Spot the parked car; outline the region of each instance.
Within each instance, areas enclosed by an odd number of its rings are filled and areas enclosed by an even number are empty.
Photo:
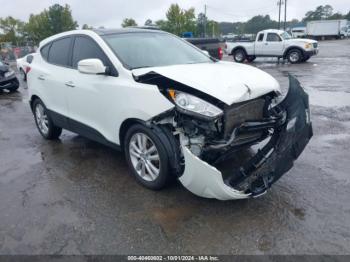
[[[16,60],[17,68],[20,74],[22,79],[25,81],[26,81],[26,76],[30,68],[29,66],[33,59],[33,54],[29,54],[25,56]]]
[[[6,89],[11,92],[15,91],[17,90],[19,86],[19,82],[17,78],[16,77],[15,72],[6,64],[0,61],[0,91]]]
[[[307,37],[315,39],[339,39],[345,37],[347,34],[347,27],[348,21],[345,19],[342,19],[338,20],[321,20],[311,21],[307,22],[306,33],[307,33]]]
[[[223,56],[223,49],[225,46],[225,42],[217,38],[186,38],[184,39],[197,47],[202,50],[207,51],[209,55],[217,59],[221,60]]]
[[[255,41],[233,42],[227,42],[227,53],[232,55],[236,62],[244,62],[246,59],[250,62],[254,61],[256,57],[276,57],[286,59],[291,63],[298,63],[307,61],[312,56],[318,54],[318,41],[307,39],[293,39],[286,31],[271,29],[258,32]]]
[[[178,179],[188,190],[199,196],[224,200],[247,198],[261,195],[275,182],[292,167],[294,161],[301,153],[312,135],[312,128],[309,111],[308,96],[295,78],[291,76],[288,94],[279,103],[280,89],[278,82],[270,75],[254,67],[213,59],[182,39],[162,31],[136,29],[97,30],[78,30],[62,33],[43,40],[31,64],[31,69],[28,74],[29,100],[39,132],[45,139],[58,139],[63,128],[117,149],[124,151],[131,172],[138,182],[150,189],[161,189],[174,179]],[[256,144],[261,148],[256,154],[240,163],[239,167],[232,166],[229,173],[223,173],[219,166],[224,160],[232,164],[231,156]]]

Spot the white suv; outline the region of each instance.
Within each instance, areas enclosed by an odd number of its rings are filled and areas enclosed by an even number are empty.
[[[246,65],[218,61],[210,57],[194,46],[175,36],[161,31],[138,29],[118,30],[78,30],[58,34],[42,41],[28,72],[30,103],[39,132],[45,139],[58,139],[63,128],[117,149],[123,150],[132,173],[139,182],[150,189],[160,189],[176,177],[190,191],[200,196],[225,200],[251,197],[262,194],[293,165],[293,161],[300,155],[312,135],[309,111],[308,97],[296,79],[291,76],[289,92],[282,102],[276,103],[280,95],[278,83],[274,78],[260,70]],[[223,162],[231,163],[239,151],[255,144],[260,148],[254,155],[225,172],[220,168]]]

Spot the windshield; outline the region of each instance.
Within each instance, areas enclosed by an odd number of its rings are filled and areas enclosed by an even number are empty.
[[[133,69],[147,67],[166,66],[170,65],[214,62],[209,57],[201,52],[185,41],[167,33],[141,32],[143,33],[125,33],[102,36],[103,38],[121,61],[127,69]]]
[[[286,32],[284,32],[279,35],[283,38],[281,39],[287,40],[292,38],[290,34]]]

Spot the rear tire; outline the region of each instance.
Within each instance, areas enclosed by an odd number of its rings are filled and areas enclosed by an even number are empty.
[[[159,190],[167,186],[172,180],[172,176],[169,167],[169,161],[170,157],[167,152],[158,134],[151,129],[141,124],[135,124],[130,127],[126,133],[124,140],[124,149],[125,155],[128,165],[137,181],[145,187],[152,190]]]
[[[48,113],[48,111],[44,104],[40,99],[36,99],[33,103],[33,112],[36,125],[40,133],[45,139],[49,140],[53,140],[58,139],[62,132],[62,128],[58,127],[53,124],[53,122]]]
[[[297,49],[293,49],[288,52],[287,57],[288,61],[293,64],[299,63],[303,61],[303,56],[301,51]]]
[[[244,50],[240,48],[241,49],[237,49],[232,52],[233,58],[235,61],[236,62],[241,63],[245,61],[247,56],[246,55],[245,51]]]

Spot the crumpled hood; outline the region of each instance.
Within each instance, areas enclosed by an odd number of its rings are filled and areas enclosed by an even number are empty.
[[[154,72],[168,78],[208,94],[220,100],[229,105],[235,103],[253,99],[273,91],[280,91],[278,82],[270,75],[257,68],[251,66],[230,62],[225,62],[222,61],[214,63],[192,64],[165,66],[161,67],[150,67],[131,70],[134,76],[139,76]]]

